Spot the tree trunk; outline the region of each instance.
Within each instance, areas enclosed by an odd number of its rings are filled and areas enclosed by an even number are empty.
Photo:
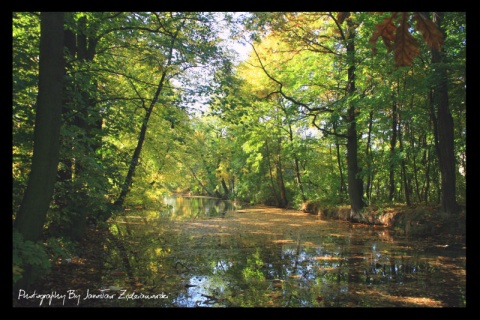
[[[341,162],[340,145],[338,141],[338,136],[335,136],[335,143],[337,159],[337,163],[339,170],[340,179],[339,194],[339,202],[343,204],[343,198],[344,192],[346,189],[345,185],[345,181]],[[337,126],[336,121],[334,121],[333,126],[334,133],[336,133],[336,130]]]
[[[360,170],[358,166],[357,153],[358,149],[357,136],[356,125],[355,120],[351,121],[348,128],[347,147],[347,155],[348,177],[348,190],[351,207],[351,213],[350,218],[353,220],[357,220],[361,210],[362,210],[365,205],[362,198],[363,192],[363,184],[362,180],[358,176]],[[352,119],[353,112],[355,112],[354,108],[350,106],[349,111],[350,119]],[[354,115],[353,119],[355,119]]]
[[[222,198],[228,199],[230,192],[226,183],[223,177],[221,180],[221,184],[224,191],[224,196]]]
[[[54,191],[55,203],[59,212],[64,211],[67,207],[72,188],[73,167],[73,163],[71,154],[73,149],[73,140],[70,136],[64,137],[61,134],[60,139],[60,164],[57,175],[57,180],[62,187],[58,190]],[[69,62],[76,54],[76,38],[74,33],[70,30],[66,29],[64,32],[64,46],[67,51],[67,59],[64,74],[64,87],[62,107],[62,126],[70,125],[69,117],[70,108],[72,108],[70,100],[68,97],[68,93],[74,83],[68,80],[68,74],[67,70],[71,69],[71,65]],[[48,227],[54,229],[60,227],[61,221],[55,221]],[[66,15],[65,19],[68,19]]]
[[[430,182],[430,169],[431,163],[430,165],[431,160],[430,157],[431,153],[427,148],[426,153],[426,164],[425,181],[424,200],[425,204],[428,204],[429,200]]]
[[[90,78],[74,84],[75,90],[79,92],[82,98],[79,103],[71,101],[73,108],[77,111],[73,119],[73,125],[79,128],[75,143],[73,147],[76,154],[73,168],[74,174],[72,182],[71,180],[72,192],[76,195],[71,199],[70,208],[71,212],[68,223],[65,227],[65,235],[75,241],[82,239],[86,231],[86,224],[87,212],[92,212],[91,204],[94,202],[89,199],[89,195],[87,190],[88,186],[83,181],[86,176],[90,174],[89,168],[85,168],[84,163],[86,158],[96,158],[96,152],[101,146],[101,140],[98,133],[94,129],[101,129],[101,118],[95,107],[96,103],[94,97],[97,90],[97,85]],[[93,61],[96,53],[97,38],[93,34],[88,36],[87,23],[86,17],[81,17],[78,21],[78,33],[76,37],[76,48],[75,46],[76,59],[81,63],[86,64]]]
[[[298,158],[295,154],[293,155],[294,159],[294,164],[296,179],[296,181],[300,191],[302,200],[304,203],[307,200],[305,195],[302,181],[301,176],[299,162]],[[294,139],[293,138],[293,131],[290,123],[288,123],[289,133],[289,138],[291,143],[293,143]]]
[[[59,155],[59,143],[61,120],[64,70],[65,66],[63,52],[64,31],[63,33],[64,12],[42,12],[40,16],[41,22],[39,78],[36,117],[34,135],[34,146],[32,164],[28,185],[23,198],[22,203],[14,223],[14,228],[27,240],[35,242],[40,239],[48,208],[52,199],[57,170]],[[21,283],[27,287],[32,282],[32,267],[28,266]]]
[[[367,198],[371,203],[371,192],[373,177],[373,158],[371,150],[371,137],[373,122],[373,111],[370,111],[369,115],[368,134],[366,150],[366,154],[368,161],[369,172],[368,174],[366,186],[366,194]]]
[[[392,108],[392,120],[391,124],[392,132],[392,136],[390,142],[390,152],[389,175],[389,194],[388,198],[390,202],[393,202],[395,194],[394,170],[395,165],[394,161],[395,149],[397,141],[397,104],[394,100]]]
[[[440,65],[443,61],[442,53],[432,47],[432,63],[437,75],[436,79],[437,81],[434,90],[434,101],[437,106],[438,134],[438,153],[441,175],[441,194],[443,210],[448,214],[455,214],[460,210],[456,198],[456,181],[454,145],[454,123],[449,109],[448,82],[448,77],[446,68]],[[444,13],[438,12],[434,12],[432,21],[441,29],[445,37],[445,33],[441,27]]]
[[[410,193],[410,185],[409,180],[407,174],[406,164],[405,159],[402,158],[401,163],[401,168],[403,184],[404,193],[406,204],[407,206],[411,206]],[[403,152],[404,147],[403,144],[403,139],[402,134],[403,132],[399,127],[398,134],[399,142],[400,152]],[[408,131],[406,129],[403,131]],[[405,126],[406,127],[406,123]]]
[[[190,167],[189,168],[193,176],[198,183],[204,191],[207,194],[212,197],[216,197],[216,195],[214,193],[207,189],[207,188],[197,176],[194,170]]]
[[[142,124],[136,148],[132,157],[127,175],[123,184],[121,192],[114,204],[117,208],[123,206],[123,204],[127,195],[130,190],[132,183],[134,174],[139,161],[140,156],[143,145],[145,139],[146,133],[148,126],[148,122],[159,94],[163,87],[163,82],[166,75],[166,71],[164,71],[160,82],[158,88],[157,93],[149,108],[146,111]]]
[[[283,175],[282,160],[280,152],[281,152],[281,139],[279,136],[278,141],[278,159],[276,167],[277,175],[277,180],[279,185],[281,198],[281,202],[279,203],[279,207],[283,208],[287,207],[288,203],[288,199],[287,198],[285,185]]]
[[[415,184],[415,192],[417,200],[420,203],[422,201],[422,197],[420,183],[418,174],[419,170],[417,163],[416,155],[414,153],[413,158],[413,172]],[[415,147],[415,139],[413,127],[412,125],[409,132],[410,142],[413,151]],[[419,141],[423,141],[425,136],[423,133],[421,137],[419,137]],[[420,143],[417,144],[420,145]]]
[[[274,180],[272,167],[270,158],[270,153],[268,145],[268,140],[265,140],[265,145],[267,156],[268,165],[270,178],[271,185],[273,194],[277,202],[277,204],[280,204],[281,201],[277,193],[275,186]]]
[[[434,89],[430,89],[429,97],[430,115],[432,125],[433,123],[434,144],[435,152],[438,160],[440,156],[439,145],[438,122],[435,110],[434,93]],[[436,186],[440,186],[440,181],[438,181],[438,177],[437,173],[434,159],[429,157],[429,160],[431,160],[432,164],[429,168],[429,171],[433,171],[432,176],[432,185]],[[436,203],[438,203],[441,197],[441,187],[437,187]]]
[[[363,184],[362,179],[357,175],[361,172],[358,166],[358,158],[357,154],[358,150],[358,139],[356,127],[356,110],[353,102],[349,100],[349,104],[347,114],[348,127],[347,132],[347,155],[348,177],[348,190],[351,209],[350,220],[358,220],[362,209],[365,205],[362,198],[363,194]],[[347,55],[349,63],[348,74],[347,95],[351,97],[355,94],[356,87],[355,86],[355,28],[352,21],[347,20],[349,31],[349,37],[347,40]]]

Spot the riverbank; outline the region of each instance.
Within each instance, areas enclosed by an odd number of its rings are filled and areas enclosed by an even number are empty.
[[[382,226],[410,236],[421,236],[448,235],[456,238],[465,240],[466,234],[466,210],[465,206],[456,216],[449,216],[443,213],[440,207],[436,206],[420,206],[393,205],[391,206],[374,206],[368,207],[363,210],[355,223],[378,226]],[[337,220],[350,221],[350,206],[323,206],[317,203],[310,202],[304,204],[301,210],[303,212],[315,215],[323,219],[332,219]]]

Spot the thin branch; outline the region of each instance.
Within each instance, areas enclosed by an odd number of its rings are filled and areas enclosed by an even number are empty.
[[[283,83],[282,83],[269,74],[266,69],[260,58],[258,53],[252,43],[248,42],[251,46],[260,64],[260,68],[262,69],[269,79],[270,79],[279,85],[279,90],[275,93],[280,93],[284,98],[291,102],[295,104],[303,107],[310,111],[310,112],[315,111],[327,112],[331,112],[332,111],[325,108],[313,108],[304,103],[298,101],[292,97],[287,95],[282,91],[283,85]],[[267,97],[271,95],[270,93]]]
[[[331,135],[343,138],[347,138],[347,135],[341,134],[334,132],[332,132],[323,128],[322,128],[316,124],[315,120],[316,120],[317,115],[314,115],[314,117],[312,121],[312,125],[316,127],[316,128],[322,132],[327,135]]]

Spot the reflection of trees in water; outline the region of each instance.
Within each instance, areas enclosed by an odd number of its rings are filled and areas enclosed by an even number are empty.
[[[163,199],[167,206],[161,213],[161,217],[169,217],[169,216],[182,219],[209,217],[223,217],[228,213],[234,210],[234,205],[232,201],[214,198],[196,197],[176,197],[168,196]]]
[[[123,238],[139,245],[126,250],[138,251],[136,257],[130,261],[133,277],[142,281],[144,292],[167,291],[171,304],[187,307],[203,306],[232,307],[274,306],[278,307],[359,306],[395,306],[403,304],[394,299],[399,295],[407,295],[409,288],[432,286],[439,279],[437,271],[429,262],[423,251],[419,253],[408,246],[387,241],[376,231],[345,228],[332,224],[318,224],[319,228],[314,232],[307,228],[297,227],[301,218],[295,217],[290,221],[286,216],[264,216],[260,213],[250,216],[242,213],[237,221],[234,215],[226,219],[189,221],[181,218],[177,222],[172,218],[150,222],[140,229],[139,224],[132,224],[130,235],[122,224]],[[232,208],[222,201],[197,198],[180,201],[180,211],[190,210],[187,217],[204,217]],[[121,252],[117,251],[116,263],[125,264]],[[423,292],[423,296],[434,296],[436,292]],[[204,205],[208,205],[208,211],[199,209]],[[372,290],[374,295],[361,294]],[[281,226],[272,224],[277,220],[281,222]],[[459,295],[456,288],[452,296]],[[192,214],[192,208],[198,213]]]

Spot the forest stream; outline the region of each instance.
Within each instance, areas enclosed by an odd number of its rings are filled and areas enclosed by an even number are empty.
[[[103,253],[93,258],[99,263],[86,271],[79,266],[85,263],[80,257],[64,262],[73,274],[69,283],[70,297],[61,300],[61,287],[56,292],[60,297],[43,301],[41,306],[104,307],[160,307],[164,308],[223,307],[466,307],[466,245],[440,243],[432,238],[417,239],[403,235],[395,235],[393,231],[383,227],[323,219],[300,211],[258,206],[243,208],[234,202],[202,197],[165,197],[166,209],[161,212],[140,209],[126,211],[111,223],[109,235],[103,244]],[[27,303],[27,298],[19,298],[18,304]],[[40,300],[30,299],[29,303],[39,305]],[[91,279],[82,283],[81,276]]]

